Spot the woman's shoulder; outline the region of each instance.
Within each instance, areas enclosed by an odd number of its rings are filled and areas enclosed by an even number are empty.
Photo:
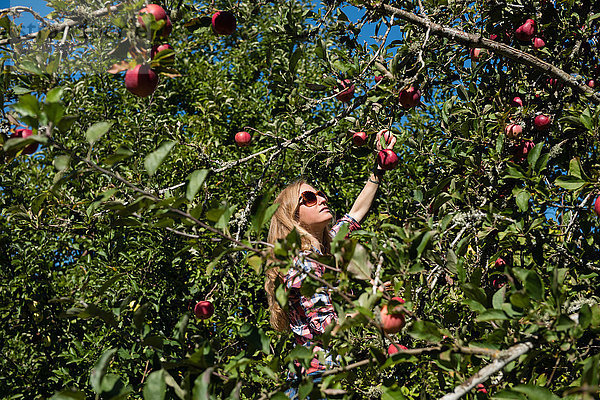
[[[337,234],[344,225],[348,225],[348,233],[361,228],[359,222],[349,214],[345,214],[335,222],[331,229],[329,233],[332,238]]]

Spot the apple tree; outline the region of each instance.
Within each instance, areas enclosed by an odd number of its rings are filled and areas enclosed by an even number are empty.
[[[320,339],[338,363],[317,382],[305,377],[299,385],[300,397],[357,399],[486,398],[509,399],[598,398],[600,370],[600,323],[599,144],[598,48],[600,7],[592,1],[474,1],[423,0],[395,2],[201,2],[165,0],[156,6],[140,0],[120,2],[48,0],[53,13],[43,17],[27,6],[0,9],[0,40],[2,124],[0,159],[1,360],[0,393],[7,398],[281,399],[291,383],[285,378],[314,357],[309,348],[295,347],[292,334],[272,330],[263,286],[267,267],[291,268],[300,248],[296,231],[274,245],[265,242],[274,195],[286,185],[303,176],[328,194],[339,216],[348,211],[376,161],[374,134],[384,128],[395,134],[398,165],[386,173],[375,203],[359,231],[334,239],[330,256],[314,257],[334,271],[320,277],[309,274],[302,291],[330,290],[340,319]],[[23,35],[15,18],[26,12],[40,21],[40,31]],[[391,307],[401,312],[394,330],[385,327]],[[286,307],[286,290],[277,288],[277,300]],[[387,290],[376,290],[383,282],[391,282]]]

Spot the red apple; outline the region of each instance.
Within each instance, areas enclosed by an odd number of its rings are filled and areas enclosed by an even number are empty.
[[[156,55],[163,51],[168,50],[174,50],[174,48],[169,44],[161,44],[159,45],[154,45],[151,50],[151,58],[154,59]],[[174,53],[173,53],[167,58],[174,58]]]
[[[389,333],[396,333],[401,330],[405,323],[405,319],[404,314],[400,311],[396,311],[392,310],[391,313],[388,313],[388,304],[381,307],[380,314],[382,325],[384,332]],[[402,304],[406,301],[399,297],[393,297],[392,299]]]
[[[513,106],[516,106],[523,107],[523,103],[521,98],[517,96],[515,96],[511,102],[512,107]]]
[[[589,80],[587,83],[587,84],[590,88],[594,88],[595,86],[595,82],[592,78],[592,80]]]
[[[400,344],[396,344],[392,343],[388,348],[387,352],[389,356],[399,352],[399,349],[404,350],[405,350],[409,349],[405,346]]]
[[[398,157],[394,151],[390,149],[383,149],[378,153],[377,160],[378,165],[384,170],[391,170],[396,168],[399,162]]]
[[[490,40],[496,41],[498,39],[498,35],[496,34],[491,34],[490,36]]]
[[[408,109],[416,107],[420,103],[420,99],[421,95],[420,91],[414,87],[411,86],[410,88],[401,91],[399,95],[399,101],[401,105],[404,109]]]
[[[131,69],[128,70],[125,76],[125,86],[128,91],[140,97],[146,97],[152,94],[157,87],[159,78],[155,71],[154,71],[146,64],[140,64]]]
[[[11,138],[20,138],[25,139],[32,135],[34,133],[29,129],[19,128],[14,131],[16,132],[9,137]],[[24,147],[22,151],[23,154],[33,154],[39,147],[39,143],[33,143]]]
[[[374,78],[376,83],[380,82],[383,78],[383,76],[379,75],[375,75]]]
[[[353,144],[356,146],[362,146],[365,144],[367,140],[367,136],[366,132],[355,132],[353,135]]]
[[[535,128],[539,131],[545,131],[549,129],[551,122],[551,118],[545,115],[541,114],[535,117],[534,122]]]
[[[212,17],[212,27],[215,34],[222,35],[229,35],[233,34],[236,28],[236,18],[231,12],[227,11],[219,11],[214,13]]]
[[[502,268],[506,265],[506,261],[502,258],[500,257],[498,258],[497,258],[494,264],[494,268],[498,269]]]
[[[594,210],[597,215],[600,216],[600,196],[598,196],[595,201],[594,206]]]
[[[194,313],[197,318],[202,319],[206,319],[210,318],[213,314],[214,312],[214,308],[213,304],[209,301],[199,301],[194,308]]]
[[[544,47],[545,45],[544,39],[538,38],[537,37],[533,39],[533,46],[535,49],[539,49]]]
[[[479,61],[481,50],[480,48],[471,48],[470,51],[470,56],[473,62],[474,61]]]
[[[525,42],[530,41],[532,38],[535,32],[535,21],[531,19],[528,19],[525,23],[517,28],[515,32],[515,37],[519,40]]]
[[[523,141],[515,148],[514,161],[518,163],[523,161],[528,158],[527,157],[529,151],[535,147],[535,143],[531,141]]]
[[[235,141],[239,147],[245,147],[249,145],[251,141],[251,136],[248,132],[242,131],[235,134]]]
[[[336,99],[337,99],[345,103],[351,101],[354,95],[355,87],[351,82],[349,79],[344,79],[338,86],[338,90],[344,90],[342,91],[336,95]]]
[[[514,123],[510,123],[512,124],[508,124],[505,128],[505,134],[510,138],[515,138],[519,136],[522,132],[522,127],[520,124]]]
[[[156,4],[150,4],[139,11],[138,21],[142,28],[146,29],[146,26],[141,15],[149,13],[153,15],[156,21],[165,21],[165,23],[158,34],[163,38],[169,36],[172,30],[172,25],[170,20],[165,10],[160,6]]]

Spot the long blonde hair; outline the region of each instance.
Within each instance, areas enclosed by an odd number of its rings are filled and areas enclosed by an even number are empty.
[[[295,228],[299,235],[301,240],[301,249],[310,251],[314,247],[325,254],[329,253],[330,247],[330,237],[328,233],[329,229],[327,226],[323,233],[321,242],[301,225],[298,216],[298,207],[300,195],[300,187],[307,182],[301,179],[289,185],[280,192],[274,202],[279,205],[271,220],[268,237],[268,242],[274,244],[278,239],[283,239]],[[278,267],[271,267],[266,270],[265,292],[266,290],[270,313],[270,322],[274,329],[278,331],[283,332],[290,330],[287,312],[283,309],[276,299],[275,292],[278,280],[281,285],[284,281],[284,277]]]

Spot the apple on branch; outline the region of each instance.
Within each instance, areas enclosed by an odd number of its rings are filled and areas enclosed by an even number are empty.
[[[383,149],[378,153],[377,160],[378,165],[384,170],[392,170],[396,168],[399,162],[399,159],[396,153],[391,149]]]
[[[155,90],[158,84],[158,74],[153,70],[152,70],[148,64],[140,64],[128,70],[125,76],[125,86],[128,91],[140,97],[146,97],[151,95]]]
[[[15,130],[15,133],[10,136],[11,139],[18,138],[26,139],[27,138],[33,135],[33,133],[31,129],[30,129],[19,128]],[[23,154],[27,154],[29,155],[35,153],[39,147],[39,143],[33,143],[24,147],[23,151],[22,152]]]
[[[341,81],[339,85],[338,86],[338,91],[342,91],[336,95],[336,99],[337,99],[342,102],[346,103],[351,101],[354,95],[355,89],[355,87],[349,79],[344,79],[346,80]]]
[[[195,316],[199,319],[207,319],[211,317],[213,315],[214,311],[214,307],[212,303],[210,301],[204,300],[205,301],[200,301],[196,304],[194,308],[194,312]]]
[[[421,92],[416,88],[411,86],[407,89],[401,91],[399,95],[399,101],[401,105],[404,109],[410,109],[416,107],[420,102]]]
[[[526,42],[530,41],[535,33],[535,21],[532,19],[527,19],[525,23],[517,28],[515,32],[515,36],[519,41]]]
[[[550,128],[551,122],[551,120],[549,116],[542,114],[535,116],[534,123],[534,125],[537,131],[546,131]]]
[[[236,133],[234,140],[239,147],[245,147],[251,144],[251,136],[248,132],[244,131],[239,131],[241,132]]]
[[[354,145],[357,146],[364,146],[367,140],[367,136],[366,132],[361,131],[359,132],[354,132],[352,140]]]
[[[380,314],[383,331],[387,333],[397,333],[404,327],[405,323],[405,318],[404,313],[400,310],[396,310],[396,307],[392,306],[388,311],[388,304],[381,306]],[[396,302],[402,304],[406,303],[402,298],[398,297],[393,297],[391,302]]]
[[[218,35],[229,35],[233,34],[236,28],[236,17],[231,12],[227,11],[218,11],[213,14],[211,21],[213,32]]]
[[[167,14],[165,10],[159,5],[155,4],[149,4],[149,5],[139,10],[138,22],[142,28],[147,29],[147,28],[142,16],[145,14],[152,14],[156,22],[164,21],[164,24],[157,34],[161,37],[165,38],[169,36],[172,30],[172,25],[170,19]]]
[[[516,123],[510,123],[512,124],[508,124],[505,128],[505,133],[507,137],[512,138],[517,138],[522,132],[522,127],[520,124]]]

